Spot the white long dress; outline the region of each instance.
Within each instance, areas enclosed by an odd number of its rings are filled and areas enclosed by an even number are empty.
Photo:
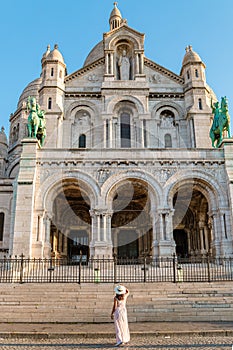
[[[126,303],[127,297],[125,296],[124,300],[119,300],[115,297],[117,304],[117,306],[114,313],[114,320],[116,335],[116,342],[118,343],[123,342],[121,343],[126,343],[130,341],[130,335],[129,331],[127,314]]]

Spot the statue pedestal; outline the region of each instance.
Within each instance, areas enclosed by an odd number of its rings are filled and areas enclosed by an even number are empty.
[[[96,241],[90,244],[90,256],[94,258],[101,258],[99,259],[106,258],[112,258],[112,244],[105,241]]]
[[[136,74],[135,77],[135,81],[145,82],[146,80],[146,75],[142,74]]]
[[[19,171],[17,182],[15,206],[12,210],[15,210],[14,233],[13,242],[13,250],[12,255],[20,255],[23,253],[25,257],[31,257],[32,251],[32,246],[33,218],[34,199],[35,191],[36,169],[36,155],[38,147],[38,143],[37,139],[32,138],[22,139],[22,144],[23,148],[21,156]],[[40,249],[40,258],[42,252],[40,243],[35,242],[36,246],[35,250],[37,255]]]

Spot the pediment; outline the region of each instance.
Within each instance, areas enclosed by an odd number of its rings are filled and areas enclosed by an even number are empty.
[[[179,87],[184,85],[184,79],[178,75],[167,69],[152,61],[145,57],[144,62],[144,68],[147,79],[152,86],[155,85],[175,85],[179,86]]]
[[[110,37],[123,35],[127,34],[132,35],[139,38],[144,38],[145,34],[135,30],[135,29],[132,28],[125,24],[124,24],[119,27],[106,33],[104,33],[104,39],[106,39]]]
[[[119,27],[104,34],[103,38],[104,46],[104,50],[115,50],[116,45],[120,45],[118,44],[122,41],[123,42],[131,42],[134,48],[140,50],[144,50],[144,39],[145,35],[144,34],[137,31],[130,27],[129,27],[125,24],[124,24]]]
[[[76,71],[65,77],[65,80],[66,88],[73,87],[77,85],[80,87],[80,84],[84,86],[85,88],[92,87],[96,86],[97,87],[102,85],[105,67],[104,58],[102,58]]]

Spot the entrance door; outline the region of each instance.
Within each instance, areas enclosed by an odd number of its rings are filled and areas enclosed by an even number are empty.
[[[176,245],[176,253],[178,257],[183,258],[188,257],[188,245],[187,232],[186,234],[185,230],[174,230],[174,232],[173,234]]]
[[[82,256],[82,260],[83,262],[87,262],[89,257],[89,241],[87,232],[84,230],[71,230],[70,232],[70,236],[68,239],[68,254],[70,258],[74,261],[79,261],[81,254]]]
[[[118,245],[117,254],[118,258],[138,258],[138,240],[137,235],[134,230],[121,230],[118,234]]]

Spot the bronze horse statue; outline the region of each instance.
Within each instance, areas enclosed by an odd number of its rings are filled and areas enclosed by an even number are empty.
[[[38,103],[37,105],[36,98],[34,97],[29,96],[27,102],[27,110],[29,110],[28,121],[27,128],[28,126],[28,136],[31,137],[37,138],[40,146],[43,146],[46,134],[46,123],[44,115],[45,115],[45,111],[40,109],[40,107]]]
[[[209,135],[212,141],[212,147],[218,148],[220,145],[222,141],[223,137],[223,132],[226,131],[229,138],[231,137],[230,134],[230,117],[228,111],[228,102],[226,97],[222,97],[221,100],[221,108],[218,101],[213,104],[212,105],[212,100],[211,102],[212,112],[214,115],[213,123],[212,124]]]

